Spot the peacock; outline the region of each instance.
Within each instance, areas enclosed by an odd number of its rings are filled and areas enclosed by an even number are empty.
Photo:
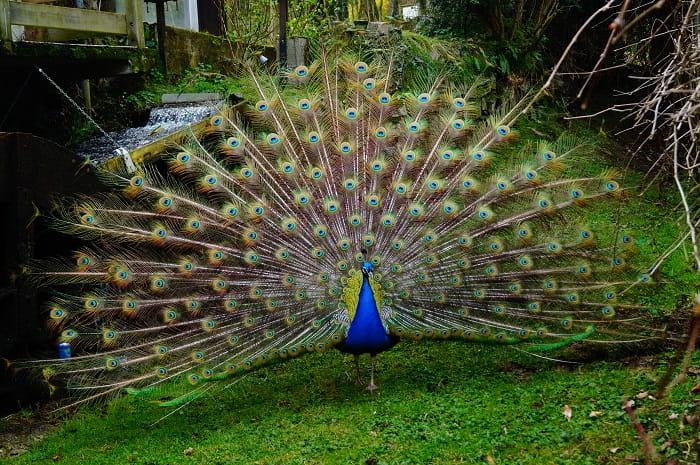
[[[148,392],[171,379],[186,379],[188,388],[160,405],[171,406],[190,401],[221,381],[271,363],[333,348],[354,356],[358,383],[364,384],[357,359],[367,353],[372,361],[367,389],[375,391],[375,357],[404,339],[452,339],[498,345],[518,344],[532,354],[586,340],[634,340],[643,338],[635,308],[621,297],[633,284],[650,280],[648,274],[638,274],[625,262],[634,240],[622,232],[606,244],[597,243],[593,229],[580,221],[582,209],[623,192],[613,171],[575,177],[567,167],[576,163],[581,144],[573,136],[529,144],[506,161],[499,153],[517,136],[514,124],[525,103],[515,103],[483,119],[478,101],[481,83],[450,85],[446,79],[434,78],[418,91],[396,91],[392,58],[370,63],[349,55],[333,58],[324,55],[317,62],[288,71],[281,82],[251,70],[251,82],[259,97],[242,109],[224,108],[209,121],[208,127],[162,156],[166,163],[99,174],[111,191],[61,203],[53,219],[54,228],[83,240],[72,256],[45,261],[33,270],[40,283],[53,289],[47,308],[49,325],[56,336],[62,357],[37,361],[51,390],[61,386],[77,396],[75,402],[93,401],[125,391],[132,394]]]

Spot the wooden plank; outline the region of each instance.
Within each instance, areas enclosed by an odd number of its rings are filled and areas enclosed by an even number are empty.
[[[19,41],[10,43],[12,47],[11,54],[0,49],[0,63],[7,56],[21,57],[24,61],[43,67],[55,67],[61,78],[78,80],[88,78],[94,78],[144,72],[157,66],[157,50],[146,48],[140,49],[129,46],[112,46]],[[0,98],[0,114],[1,116],[4,103]],[[1,74],[0,81],[4,82]]]
[[[143,19],[143,12],[141,0],[126,0],[125,9],[126,25],[129,45],[141,48],[145,48],[145,41]]]
[[[7,0],[0,0],[0,40],[11,44],[12,38],[12,31],[10,18],[9,1]]]
[[[210,123],[208,117],[180,130],[156,140],[146,145],[142,146],[130,151],[130,155],[134,163],[139,164],[148,163],[156,160],[161,157],[167,150],[171,150],[193,133],[198,134],[205,130]],[[100,164],[100,167],[108,170],[115,171],[124,169],[124,165],[123,158],[118,156],[107,160]]]
[[[11,24],[69,30],[76,30],[114,34],[127,34],[126,16],[121,14],[82,9],[8,1]]]

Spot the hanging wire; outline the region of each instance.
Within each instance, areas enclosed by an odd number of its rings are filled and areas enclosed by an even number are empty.
[[[35,67],[57,90],[79,111],[103,134],[103,136],[112,142],[116,148],[122,148],[92,117],[76,102],[47,74],[40,67],[35,65]]]
[[[86,117],[88,121],[94,125],[103,135],[107,139],[116,147],[115,153],[123,158],[128,172],[131,173],[137,170],[136,169],[135,165],[127,149],[119,145],[95,120],[73,99],[41,68],[35,65],[34,68],[48,80],[72,105],[81,113]]]

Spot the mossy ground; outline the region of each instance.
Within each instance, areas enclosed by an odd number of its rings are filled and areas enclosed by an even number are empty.
[[[665,372],[665,356],[644,356],[624,361],[566,364],[542,360],[511,348],[450,342],[427,341],[420,343],[403,343],[379,358],[377,381],[380,387],[374,395],[348,381],[345,372],[351,370],[351,358],[333,350],[255,371],[223,390],[217,388],[179,410],[160,408],[149,401],[168,395],[164,393],[120,398],[106,405],[81,408],[46,438],[34,444],[27,453],[7,462],[14,465],[43,463],[90,464],[217,464],[240,463],[271,464],[535,464],[606,464],[643,462],[642,446],[632,422],[622,408],[623,399],[636,397],[636,413],[662,457],[692,464],[697,454],[693,444],[698,428],[684,423],[698,412],[698,398],[689,390],[700,380],[696,371],[672,390],[670,398],[656,399],[639,393],[654,393],[656,380]],[[571,410],[571,420],[564,415],[568,405]]]

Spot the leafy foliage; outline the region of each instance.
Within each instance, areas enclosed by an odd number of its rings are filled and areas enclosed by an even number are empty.
[[[240,91],[239,81],[234,77],[221,74],[215,71],[211,65],[201,63],[194,68],[184,70],[182,74],[171,74],[166,78],[159,70],[152,70],[145,76],[143,88],[137,91],[124,96],[123,101],[132,111],[146,109],[160,105],[161,96],[165,93],[213,93],[217,92],[226,95]]]
[[[494,83],[487,71],[490,65],[483,59],[479,48],[468,42],[460,41],[455,42],[440,38],[430,37],[404,30],[401,35],[382,36],[365,34],[355,34],[348,37],[337,38],[333,46],[343,50],[355,50],[359,57],[367,61],[376,60],[377,57],[391,57],[394,71],[394,88],[406,90],[422,88],[429,82],[441,77],[448,77],[456,82],[472,82],[479,79],[493,87]]]
[[[274,42],[273,35],[276,29],[277,5],[277,0],[224,0],[224,9],[227,22],[225,26],[226,38],[230,41],[235,55],[241,57],[260,50],[266,45]]]
[[[437,36],[459,37],[477,43],[482,50],[482,58],[503,77],[512,72],[531,75],[539,73],[544,66],[543,53],[548,42],[546,33],[550,24],[560,15],[566,16],[578,2],[574,0],[546,0],[542,1],[528,0],[433,0],[425,16],[419,25],[419,29],[430,35]],[[569,22],[576,23],[575,17],[566,17]]]
[[[289,36],[301,36],[312,39],[316,39],[323,35],[328,33],[330,25],[329,18],[332,7],[328,0],[316,1],[318,0],[296,0],[289,3],[289,9],[288,32]]]

